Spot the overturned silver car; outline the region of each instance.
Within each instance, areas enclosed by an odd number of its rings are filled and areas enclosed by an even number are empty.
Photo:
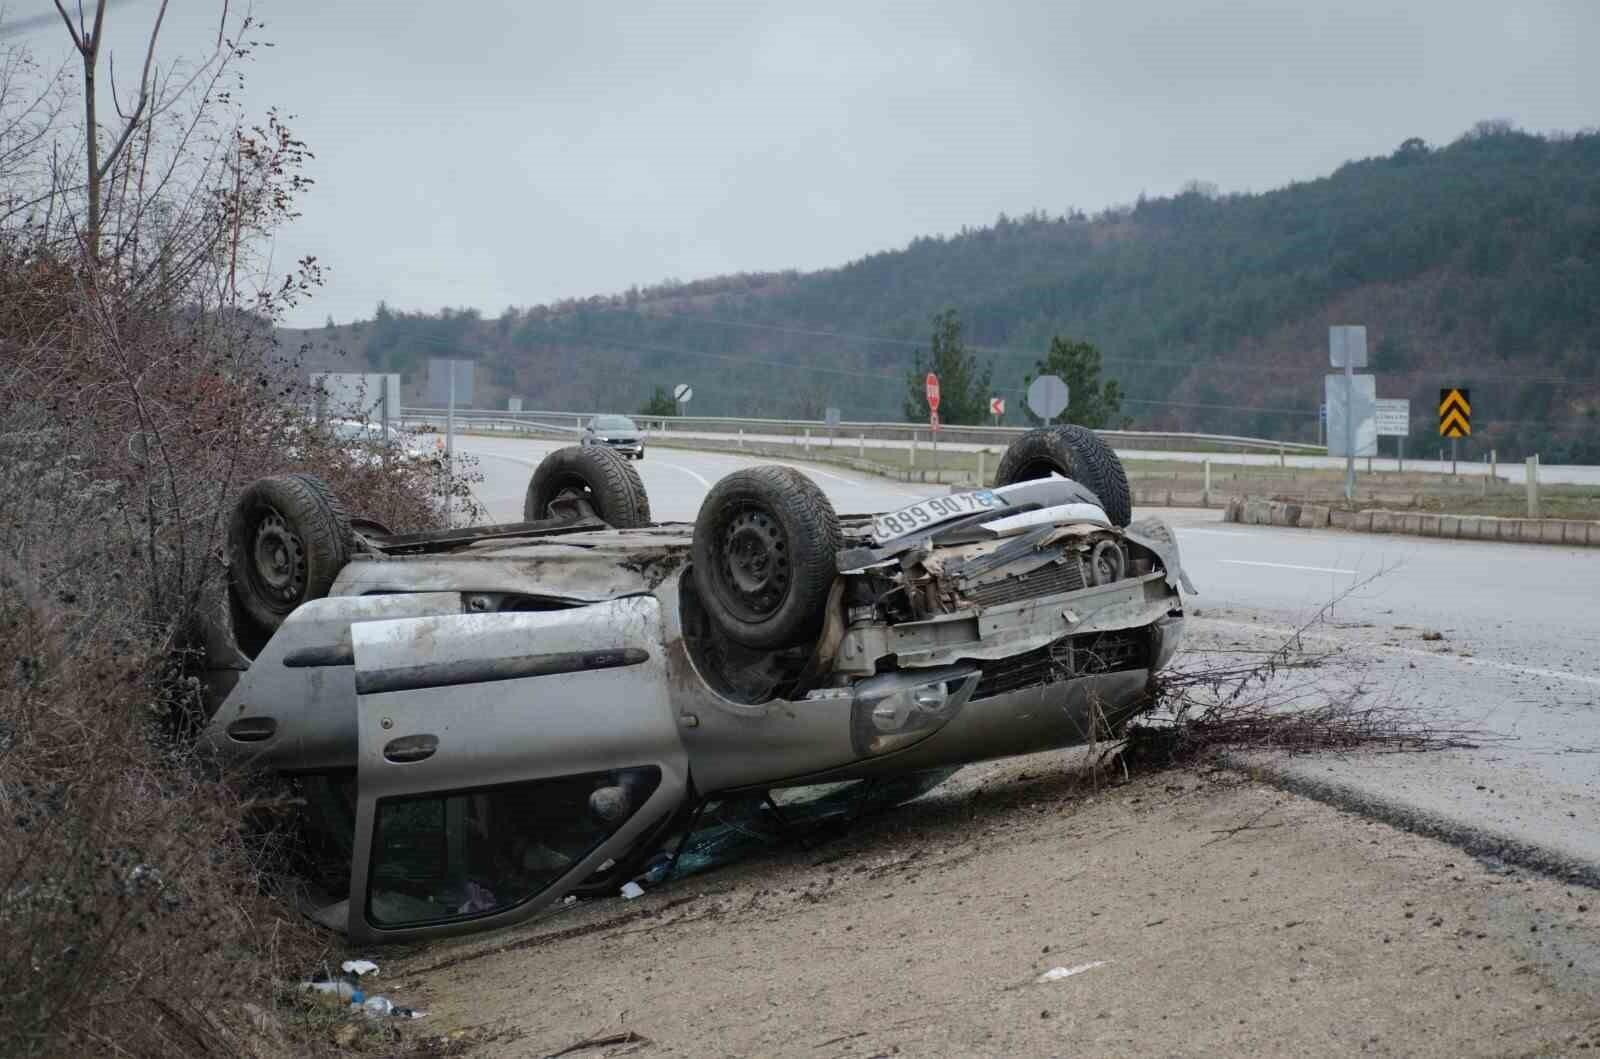
[[[343,514],[322,483],[304,475],[262,480],[244,491],[230,525],[230,615],[208,649],[219,701],[205,738],[226,755],[304,777],[321,827],[348,862],[348,894],[334,894],[321,917],[361,941],[406,940],[513,924],[579,888],[610,889],[627,880],[695,804],[708,796],[900,775],[1112,737],[1148,703],[1148,678],[1172,657],[1181,635],[1183,575],[1172,533],[1158,520],[1132,522],[1121,464],[1093,432],[1070,426],[1026,433],[1006,453],[994,488],[931,497],[897,512],[841,516],[802,472],[769,465],[733,472],[711,489],[694,524],[652,524],[642,484],[626,460],[601,446],[553,452],[532,475],[522,523],[403,535]]]

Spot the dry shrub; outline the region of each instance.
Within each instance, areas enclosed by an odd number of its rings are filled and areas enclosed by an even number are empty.
[[[275,114],[253,127],[228,104],[229,71],[249,52],[248,19],[197,69],[154,77],[150,104],[128,118],[121,152],[102,157],[95,181],[69,160],[84,138],[60,103],[72,85],[0,49],[0,675],[0,1053],[24,1055],[113,1054],[144,1055],[300,1053],[274,1006],[272,980],[305,972],[323,944],[281,898],[277,836],[258,819],[273,807],[273,790],[242,785],[193,753],[191,735],[203,712],[190,641],[196,618],[223,591],[222,542],[230,502],[246,482],[264,474],[303,469],[325,476],[349,506],[406,530],[436,522],[471,493],[438,459],[406,463],[352,450],[309,422],[294,355],[274,347],[273,322],[321,279],[309,258],[280,280],[252,270],[252,247],[292,213],[306,151]]]

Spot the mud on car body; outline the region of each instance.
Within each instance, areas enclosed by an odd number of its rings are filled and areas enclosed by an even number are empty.
[[[913,774],[1112,736],[1147,703],[1148,678],[1171,658],[1182,632],[1182,571],[1172,533],[1158,520],[1131,521],[1126,480],[1114,454],[1092,432],[1070,427],[1028,432],[1009,449],[994,488],[930,498],[896,512],[841,516],[803,473],[772,465],[733,472],[710,490],[694,524],[653,524],[642,484],[626,460],[598,445],[558,450],[531,476],[523,523],[410,534],[347,518],[322,484],[304,475],[262,480],[243,493],[230,528],[231,600],[211,639],[218,703],[205,738],[228,755],[305,777],[314,822],[348,866],[348,894],[333,895],[319,917],[363,941],[404,940],[512,924],[578,888],[610,888],[625,880],[703,797]]]

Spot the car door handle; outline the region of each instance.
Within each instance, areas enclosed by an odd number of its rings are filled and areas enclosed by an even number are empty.
[[[437,736],[428,734],[399,737],[390,741],[383,747],[383,755],[386,760],[395,763],[410,763],[423,760],[433,755],[437,750],[439,741]]]

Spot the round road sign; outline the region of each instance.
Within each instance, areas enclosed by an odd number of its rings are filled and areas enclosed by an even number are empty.
[[[1043,375],[1033,380],[1028,387],[1027,396],[1028,407],[1035,415],[1047,420],[1052,419],[1063,411],[1069,405],[1069,387],[1062,379],[1054,375]]]
[[[674,387],[674,399],[680,404],[689,402],[693,395],[693,389],[688,383],[681,383]]]
[[[926,375],[925,385],[927,401],[930,411],[936,413],[940,403],[940,386],[938,376],[931,372]]]

